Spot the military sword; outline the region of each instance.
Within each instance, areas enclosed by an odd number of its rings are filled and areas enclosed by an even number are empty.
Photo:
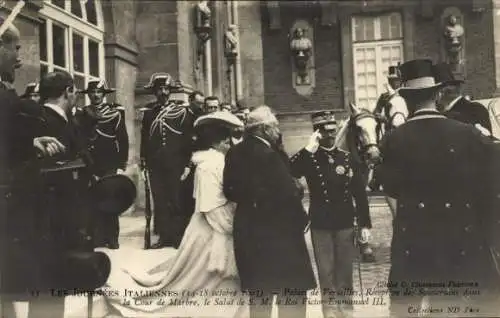
[[[146,225],[144,239],[144,249],[150,249],[151,247],[151,234],[150,232],[152,212],[151,209],[151,198],[149,181],[149,177],[147,169],[145,169],[144,172],[145,195],[146,196],[145,209]]]
[[[359,243],[358,239],[360,234],[359,231],[359,226],[357,221],[357,217],[354,217],[353,223],[354,235],[354,245],[359,251]],[[364,302],[362,277],[361,264],[360,257],[358,256],[357,258],[358,272],[360,288],[361,298],[362,302]]]

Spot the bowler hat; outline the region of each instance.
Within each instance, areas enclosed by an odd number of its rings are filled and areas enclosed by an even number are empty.
[[[104,252],[91,252],[71,251],[62,256],[61,269],[63,287],[72,290],[76,288],[87,291],[92,291],[105,285],[110,274],[111,268],[111,263],[109,258]]]
[[[26,87],[24,94],[19,97],[22,98],[28,98],[35,94],[39,94],[39,84],[37,83],[29,83]]]
[[[311,117],[313,127],[321,127],[325,129],[326,130],[332,130],[336,128],[336,124],[337,124],[334,114],[332,111],[320,111],[312,114]]]
[[[439,63],[435,65],[434,66],[434,75],[435,81],[443,84],[444,85],[457,85],[463,83],[463,80],[457,79],[455,77],[450,66],[446,63]]]
[[[144,88],[149,90],[153,90],[165,86],[170,88],[174,81],[171,75],[167,73],[154,73],[150,78],[149,82]]]
[[[106,176],[100,179],[90,187],[90,197],[95,208],[98,213],[104,213],[118,216],[127,210],[133,203],[136,197],[136,186],[130,178],[124,175],[119,174],[113,175]]]
[[[78,91],[78,93],[87,94],[95,90],[101,91],[105,94],[111,93],[116,91],[115,89],[111,89],[107,87],[107,84],[105,80],[99,79],[101,80],[90,80],[88,84],[87,89],[85,90]]]
[[[425,59],[418,59],[416,60],[412,60],[404,63],[399,67],[401,74],[402,86],[398,90],[400,94],[419,91],[439,88],[443,86],[442,83],[436,83],[434,75],[434,66],[431,60]]]

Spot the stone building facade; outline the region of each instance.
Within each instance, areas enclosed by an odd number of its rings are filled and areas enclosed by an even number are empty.
[[[444,34],[448,15],[455,15],[462,29],[459,73],[466,79],[466,92],[475,99],[489,98],[496,95],[500,86],[500,33],[499,0],[434,0],[300,1],[204,1],[210,11],[209,28],[200,28],[205,21],[200,21],[200,12],[196,9],[200,1],[113,0],[28,0],[15,22],[22,33],[21,52],[23,67],[19,70],[16,88],[20,94],[27,83],[38,80],[40,74],[56,69],[65,69],[74,74],[78,88],[84,88],[90,78],[103,77],[118,91],[107,98],[126,107],[127,127],[131,142],[129,161],[131,175],[136,176],[140,138],[141,106],[153,98],[142,90],[153,72],[167,72],[209,95],[218,95],[222,100],[253,106],[265,103],[275,109],[281,121],[286,150],[293,153],[306,141],[310,132],[310,113],[317,110],[334,109],[342,116],[347,116],[347,106],[350,101],[369,108],[384,89],[388,66],[414,58],[429,58],[441,62],[448,57],[444,46]],[[234,34],[237,43],[232,46],[226,40],[231,24],[235,26]],[[5,1],[1,14],[7,15],[17,1]]]

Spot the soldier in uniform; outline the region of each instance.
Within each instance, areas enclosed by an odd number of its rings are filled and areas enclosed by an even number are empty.
[[[88,150],[93,162],[93,173],[99,178],[110,175],[119,174],[123,173],[127,166],[129,147],[129,143],[125,120],[125,109],[121,105],[104,102],[104,98],[106,94],[115,92],[115,89],[109,89],[104,80],[94,80],[89,81],[87,89],[79,92],[82,94],[88,94],[91,104],[82,108],[78,108],[75,115],[84,133]],[[119,235],[119,220],[116,214],[103,214],[100,219],[96,221],[95,238],[97,246],[115,249],[119,247],[118,239]]]
[[[354,227],[354,221],[361,229],[360,234],[366,242],[369,238],[371,225],[367,195],[365,189],[362,176],[358,171],[350,154],[339,149],[334,146],[337,125],[333,112],[323,111],[312,114],[312,120],[314,132],[306,146],[291,158],[291,166],[292,174],[297,178],[305,177],[309,188],[311,201],[309,214],[311,221],[312,240],[315,257],[318,267],[319,282],[322,291],[330,290],[334,291],[353,290],[353,262],[356,257],[356,249],[353,243]],[[325,317],[338,317],[343,314],[347,316],[352,315],[352,306],[344,305],[328,305],[328,291],[323,296],[323,312]],[[353,198],[356,204],[354,208]]]
[[[382,183],[394,213],[389,286],[391,293],[391,313],[397,317],[407,317],[409,308],[416,314],[424,300],[435,308],[448,308],[446,306],[479,307],[482,315],[488,315],[488,306],[489,292],[498,282],[487,244],[486,226],[489,191],[477,186],[489,179],[490,141],[473,127],[453,120],[449,120],[436,109],[436,97],[442,85],[435,82],[432,60],[413,60],[400,65],[404,85],[399,91],[414,112],[411,118],[403,125],[396,129],[383,140],[381,148],[383,159],[379,172]],[[463,287],[451,286],[449,282],[467,282],[478,285],[472,288],[480,291],[480,295],[463,297]],[[460,292],[458,296],[449,296],[439,293],[448,289]]]
[[[375,108],[374,113],[382,115],[387,121],[388,125],[386,126],[386,130],[390,130],[400,125],[405,122],[408,115],[407,108],[406,106],[398,107],[397,111],[391,111],[392,106],[398,104],[406,105],[404,99],[396,92],[400,88],[401,82],[398,66],[390,66],[388,70],[388,75],[387,79],[388,81],[386,87],[387,91],[380,95]]]
[[[146,105],[143,117],[141,139],[141,162],[142,168],[148,171],[154,205],[154,227],[159,236],[159,241],[151,248],[160,248],[168,246],[176,246],[179,242],[179,234],[183,229],[180,219],[181,177],[190,160],[193,141],[193,125],[195,116],[189,106],[170,100],[170,94],[179,91],[183,92],[184,87],[176,87],[171,76],[165,73],[157,73],[152,75],[149,84],[144,87],[156,95],[157,100]]]
[[[455,77],[449,65],[445,63],[440,63],[435,66],[435,81],[446,83],[441,89],[438,98],[438,106],[440,111],[443,112],[446,117],[460,121],[474,126],[482,131],[486,134],[491,134],[492,130],[489,113],[487,109],[480,103],[471,101],[462,95],[463,89],[463,81],[455,78]]]

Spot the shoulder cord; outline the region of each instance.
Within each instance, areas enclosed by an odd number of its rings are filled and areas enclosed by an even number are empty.
[[[105,106],[98,110],[99,117],[98,122],[99,124],[103,124],[108,123],[116,119],[115,130],[116,131],[117,130],[122,119],[122,115],[119,110],[118,112],[116,109],[112,109],[109,105],[105,105]],[[117,134],[113,135],[107,134],[98,128],[96,128],[96,132],[100,135],[104,137],[111,138],[115,138]]]
[[[175,133],[182,136],[182,132],[174,128],[166,122],[166,119],[176,119],[181,117],[181,124],[183,123],[186,117],[187,113],[187,109],[184,107],[178,107],[174,104],[172,104],[167,106],[160,110],[160,111],[153,121],[150,129],[149,136],[151,137],[153,134],[155,129],[157,129],[159,125],[162,127],[166,128]]]

